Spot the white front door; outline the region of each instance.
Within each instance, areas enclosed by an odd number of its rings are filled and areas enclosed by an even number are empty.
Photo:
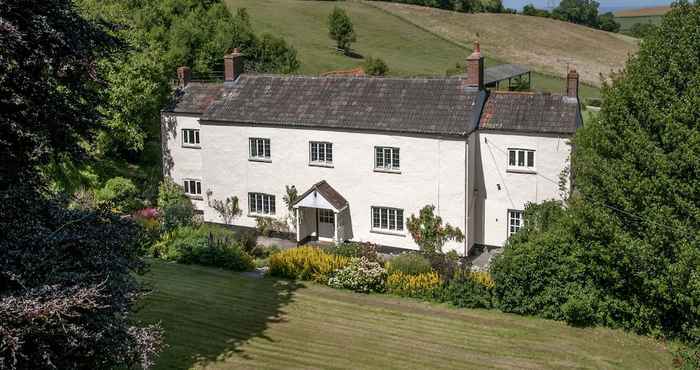
[[[328,209],[318,209],[318,239],[321,241],[334,241],[335,228],[334,219],[335,216],[333,211]]]

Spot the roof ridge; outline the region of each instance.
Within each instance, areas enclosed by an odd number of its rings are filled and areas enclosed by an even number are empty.
[[[422,79],[431,80],[451,80],[455,79],[464,80],[466,77],[454,75],[455,76],[402,76],[404,77],[396,76],[372,76],[368,75],[360,76],[336,76],[328,75],[330,76],[318,75],[288,75],[268,73],[244,73],[240,76],[251,77],[266,77],[289,78],[327,79],[355,79],[368,80],[372,79],[379,80],[418,80]]]

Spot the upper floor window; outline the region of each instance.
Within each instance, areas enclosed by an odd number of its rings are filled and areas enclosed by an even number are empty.
[[[508,236],[512,235],[521,229],[524,223],[523,211],[517,210],[508,210]]]
[[[202,192],[201,187],[201,182],[200,180],[190,179],[185,179],[184,182],[184,190],[186,195],[199,196],[201,196]]]
[[[275,200],[275,196],[273,195],[261,193],[249,193],[249,202],[248,200],[250,214],[265,215],[274,215],[276,212]]]
[[[310,142],[310,164],[332,165],[333,161],[333,148],[332,143],[326,142]]]
[[[182,132],[182,138],[183,146],[199,146],[200,144],[200,140],[199,129],[183,129]]]
[[[535,150],[508,148],[509,158],[508,167],[514,169],[535,170],[535,158],[534,160]]]
[[[271,156],[270,143],[270,139],[260,138],[249,138],[250,155],[250,159],[265,160],[269,161]]]
[[[398,171],[400,168],[400,163],[399,148],[391,147],[375,147],[375,169],[381,170]]]
[[[380,231],[400,232],[404,231],[403,210],[401,209],[383,207],[371,207],[372,213],[372,229]]]

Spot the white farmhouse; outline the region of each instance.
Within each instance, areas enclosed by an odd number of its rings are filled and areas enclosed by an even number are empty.
[[[581,124],[578,96],[578,76],[574,70],[568,74],[566,95],[491,91],[485,90],[483,59],[477,44],[474,52],[467,60],[467,74],[461,77],[423,78],[325,77],[243,74],[243,57],[237,50],[225,57],[225,81],[217,83],[191,82],[189,68],[178,68],[180,84],[174,103],[162,113],[164,174],[181,184],[207,222],[222,222],[217,212],[209,206],[211,200],[237,196],[244,213],[232,222],[238,227],[255,227],[257,216],[281,219],[297,216],[290,229],[295,240],[364,241],[386,246],[410,249],[418,248],[406,228],[406,219],[426,205],[433,205],[444,221],[460,228],[466,234],[466,241],[449,243],[444,249],[466,254],[476,247],[500,247],[522,224],[525,204],[561,198],[560,176],[567,167],[570,154],[569,138]],[[287,186],[295,186],[301,195],[290,212],[283,200]]]

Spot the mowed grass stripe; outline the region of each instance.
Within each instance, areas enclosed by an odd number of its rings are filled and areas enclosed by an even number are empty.
[[[205,368],[220,369],[361,369],[436,368],[453,369],[476,368],[640,368],[664,368],[672,362],[669,355],[656,341],[606,329],[574,329],[556,322],[480,310],[461,310],[419,301],[374,294],[368,295],[336,290],[313,283],[293,283],[270,278],[256,279],[217,269],[153,262],[152,272],[143,278],[156,289],[144,302],[136,318],[149,322],[162,321],[169,346],[156,364],[159,369]]]

